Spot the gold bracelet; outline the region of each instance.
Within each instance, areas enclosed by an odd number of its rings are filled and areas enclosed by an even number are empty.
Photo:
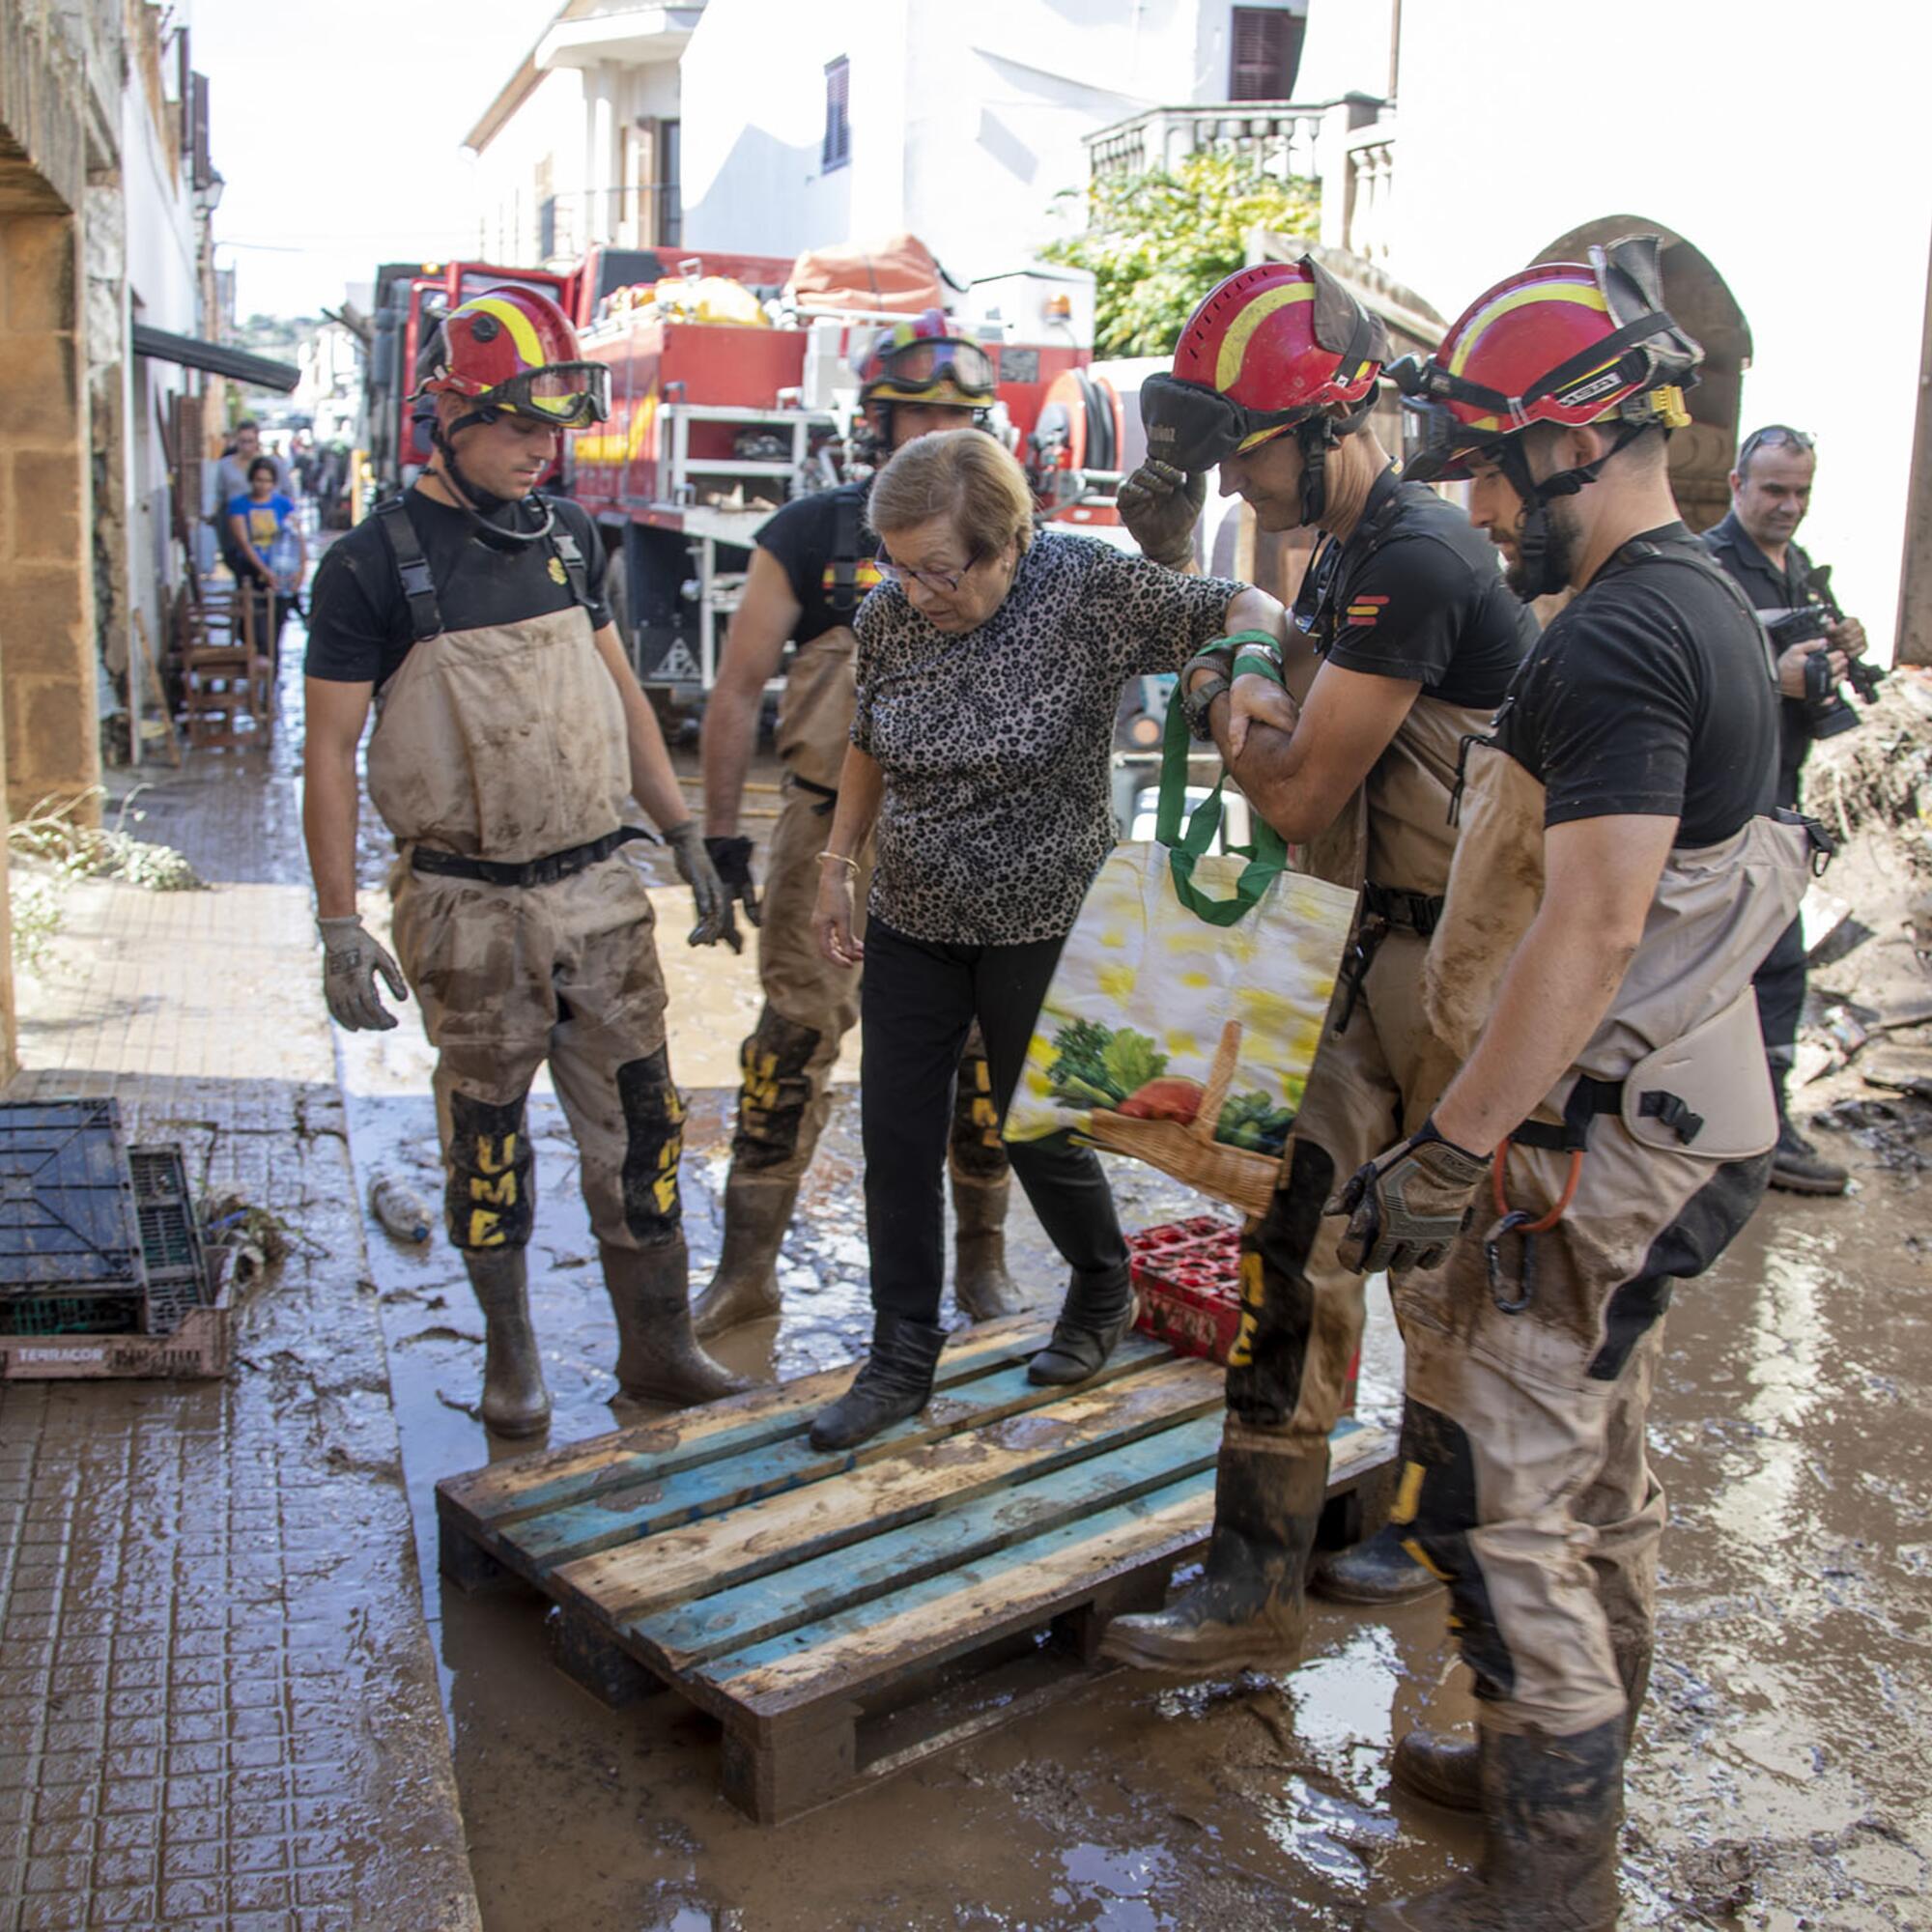
[[[856,861],[846,856],[833,851],[828,848],[817,855],[820,864],[830,859],[846,867],[855,876],[861,868]]]

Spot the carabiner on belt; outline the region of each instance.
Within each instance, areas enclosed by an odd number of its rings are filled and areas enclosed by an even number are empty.
[[[1371,914],[1363,917],[1351,936],[1338,976],[1344,991],[1342,1009],[1333,1030],[1333,1037],[1339,1037],[1346,1033],[1364,991],[1367,974],[1390,925],[1384,918]]]
[[[1505,1182],[1505,1170],[1512,1143],[1507,1137],[1496,1148],[1492,1166],[1492,1198],[1498,1217],[1483,1242],[1492,1298],[1499,1312],[1515,1316],[1526,1310],[1534,1297],[1533,1237],[1553,1228],[1567,1212],[1579,1183],[1583,1155],[1581,1148],[1571,1148],[1566,1181],[1555,1205],[1542,1216],[1509,1207]],[[1510,1233],[1520,1233],[1523,1240],[1519,1293],[1512,1298],[1502,1292],[1501,1239]]]

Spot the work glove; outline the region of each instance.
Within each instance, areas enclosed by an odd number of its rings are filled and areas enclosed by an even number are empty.
[[[1490,1169],[1490,1160],[1448,1143],[1430,1121],[1397,1147],[1358,1169],[1325,1211],[1350,1216],[1337,1254],[1343,1266],[1362,1272],[1435,1267],[1470,1220],[1475,1193]]]
[[[725,936],[732,923],[731,897],[711,860],[696,818],[690,818],[663,833],[680,876],[693,892],[697,922],[688,937],[688,944],[694,947],[713,945]]]
[[[366,930],[357,915],[318,919],[317,925],[325,949],[324,984],[326,1003],[333,1020],[348,1031],[394,1029],[399,1020],[383,1004],[374,982],[379,974],[386,981],[391,996],[400,1001],[409,997],[401,971],[391,954]]]
[[[736,922],[734,906],[741,901],[748,922],[754,929],[761,925],[760,902],[752,872],[753,840],[745,837],[705,838],[704,848],[727,895],[723,936],[735,953],[742,952],[743,943]]]
[[[1120,484],[1116,500],[1123,524],[1147,556],[1170,568],[1180,569],[1192,560],[1192,534],[1206,501],[1207,472],[1189,472],[1151,458]]]

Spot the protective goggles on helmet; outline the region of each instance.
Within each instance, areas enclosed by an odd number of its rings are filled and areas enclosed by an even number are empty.
[[[872,384],[899,389],[923,389],[950,379],[959,389],[970,394],[992,395],[996,385],[993,359],[981,346],[966,340],[920,338],[879,351],[879,368]]]
[[[1312,406],[1277,412],[1259,412],[1247,409],[1224,393],[1161,373],[1150,376],[1142,384],[1140,400],[1150,457],[1193,473],[1213,468],[1228,457],[1295,426],[1318,412]]]
[[[473,397],[475,411],[502,412],[541,421],[558,428],[581,428],[609,418],[611,392],[610,368],[601,362],[582,361],[552,364],[513,376]]]
[[[1476,432],[1445,406],[1404,393],[1402,404],[1402,475],[1407,480],[1422,482],[1467,480],[1469,457],[1500,440],[1496,432]],[[1391,366],[1388,374],[1401,384],[1401,363]]]

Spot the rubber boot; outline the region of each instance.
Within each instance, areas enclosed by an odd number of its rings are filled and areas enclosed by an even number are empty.
[[[1218,1458],[1214,1520],[1204,1575],[1179,1598],[1161,1612],[1114,1617],[1102,1636],[1101,1655],[1136,1667],[1196,1677],[1244,1668],[1280,1672],[1299,1662],[1307,1619],[1303,1583],[1307,1559],[1326,1493],[1327,1447],[1246,1425],[1229,1416]]]
[[[747,1322],[779,1315],[781,1305],[776,1266],[784,1235],[790,1224],[799,1188],[796,1180],[764,1181],[740,1173],[734,1163],[724,1188],[723,1249],[716,1273],[693,1304],[693,1324],[696,1335],[707,1340]]]
[[[1421,1896],[1378,1907],[1367,1918],[1367,1932],[1614,1932],[1619,1913],[1617,1850],[1621,1818],[1625,1719],[1614,1719],[1583,1734],[1556,1739],[1535,1730],[1516,1735],[1482,1727],[1477,1750],[1486,1836],[1478,1870]]]
[[[938,1359],[946,1339],[946,1330],[936,1322],[916,1321],[885,1311],[875,1312],[872,1349],[847,1392],[814,1418],[809,1433],[811,1446],[820,1450],[846,1449],[921,1411],[931,1397]]]
[[[470,1284],[486,1322],[486,1353],[480,1416],[488,1429],[508,1438],[537,1435],[547,1428],[553,1410],[528,1313],[526,1253],[523,1247],[467,1251],[464,1258]]]
[[[688,1293],[688,1249],[682,1237],[650,1248],[634,1250],[599,1243],[605,1278],[620,1338],[615,1376],[625,1396],[680,1407],[711,1402],[754,1386],[753,1382],[728,1371],[704,1352],[695,1338]]]
[[[1129,1268],[1123,1264],[1117,1276],[1074,1276],[1046,1348],[1030,1359],[1028,1378],[1037,1384],[1070,1385],[1086,1380],[1098,1371],[1130,1328],[1135,1318],[1135,1299]]]
[[[1377,1534],[1345,1549],[1321,1552],[1312,1567],[1308,1587],[1313,1593],[1332,1601],[1375,1606],[1395,1605],[1419,1600],[1445,1586],[1402,1547],[1402,1533],[1394,1524],[1385,1524]]]
[[[1412,1795],[1451,1809],[1474,1813],[1482,1808],[1477,1744],[1471,1735],[1417,1728],[1405,1735],[1396,1745],[1391,1763],[1392,1779]],[[1649,1638],[1616,1646],[1617,1663],[1627,1698],[1624,1739],[1626,1754],[1631,1747],[1649,1682],[1653,1651]]]
[[[1786,1092],[1792,1068],[1774,1057],[1771,1067],[1780,1131],[1774,1151],[1769,1186],[1785,1191],[1825,1196],[1842,1196],[1849,1186],[1849,1170],[1828,1158],[1799,1131],[1790,1115]]]
[[[989,1181],[970,1179],[953,1172],[951,1178],[956,1227],[955,1242],[954,1299],[970,1322],[986,1322],[1018,1313],[1027,1305],[1006,1268],[1004,1230],[1011,1187],[1009,1175]]]

